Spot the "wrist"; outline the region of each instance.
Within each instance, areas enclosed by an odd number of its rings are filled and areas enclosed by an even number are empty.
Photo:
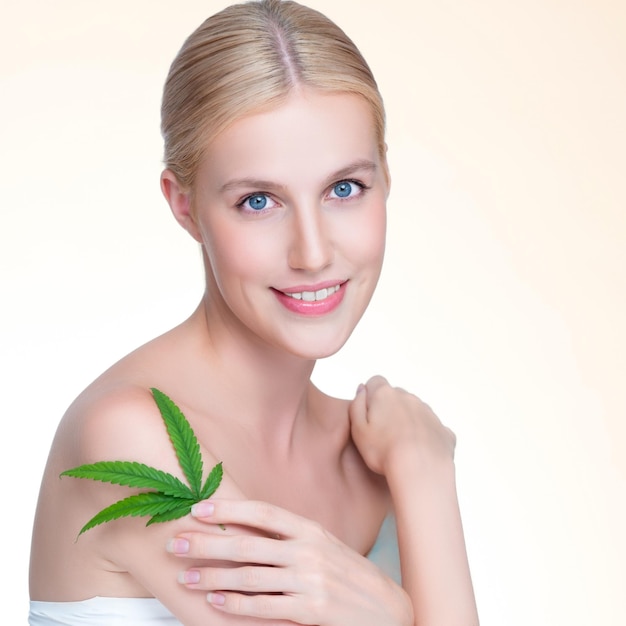
[[[432,482],[455,482],[455,466],[453,456],[435,453],[427,450],[419,450],[415,447],[406,445],[400,446],[390,455],[385,464],[384,473],[390,488],[397,484],[409,483],[413,486],[423,481]]]

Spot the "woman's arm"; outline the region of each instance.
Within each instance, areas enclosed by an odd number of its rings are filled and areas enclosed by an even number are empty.
[[[270,504],[246,500],[225,469],[224,478],[215,496],[220,499],[196,506],[194,516],[146,527],[144,518],[124,518],[95,527],[75,541],[77,531],[96,512],[133,492],[128,488],[65,477],[56,481],[54,498],[68,514],[60,526],[67,530],[56,564],[56,574],[68,570],[62,561],[64,553],[77,551],[92,563],[89,576],[101,576],[107,586],[75,576],[64,584],[75,600],[95,595],[128,596],[154,594],[185,626],[275,626],[289,624],[332,626],[355,624],[362,626],[412,626],[412,607],[406,592],[369,561],[324,530],[321,525]],[[106,395],[105,400],[80,402],[68,416],[59,439],[65,442],[52,471],[55,476],[72,466],[104,460],[128,460],[146,463],[184,479],[156,406],[147,390],[137,389]],[[206,450],[202,450],[206,472],[218,461]],[[53,601],[61,592],[49,589],[44,593]],[[45,522],[59,527],[59,520],[48,517]]]
[[[83,599],[94,595],[117,596],[138,596],[150,594],[157,598],[186,626],[272,626],[281,622],[252,619],[234,621],[231,616],[215,609],[207,602],[206,595],[190,591],[177,581],[181,566],[180,560],[164,549],[169,539],[184,530],[201,530],[208,537],[214,535],[220,537],[236,533],[238,537],[254,535],[254,529],[241,529],[232,524],[224,531],[219,526],[202,524],[188,516],[174,521],[146,526],[147,518],[122,518],[93,528],[76,539],[79,530],[97,511],[137,491],[123,487],[67,477],[57,478],[61,471],[79,464],[108,460],[128,460],[147,464],[185,479],[157,407],[147,389],[126,389],[119,392],[107,393],[104,398],[82,400],[70,411],[60,430],[53,456],[51,488],[56,490],[51,496],[61,504],[54,519],[51,515],[39,523],[63,529],[63,541],[52,541],[48,547],[57,551],[56,562],[44,574],[51,582],[39,593],[47,599]],[[244,497],[226,471],[217,493],[222,497],[235,499]],[[63,559],[75,553],[88,565],[82,575],[74,574]],[[206,450],[202,450],[205,476],[217,460]],[[206,566],[210,563],[200,555],[193,564]],[[56,579],[64,579],[60,587]]]
[[[383,378],[375,377],[360,391],[350,407],[353,438],[369,468],[386,476],[394,503],[400,548],[404,590],[388,578],[375,566],[313,522],[266,503],[237,500],[214,499],[194,507],[194,516],[208,524],[237,524],[264,532],[267,538],[217,536],[194,532],[182,532],[168,544],[171,552],[184,559],[202,558],[217,559],[244,566],[239,568],[187,567],[182,577],[183,584],[190,589],[209,591],[209,602],[220,611],[237,616],[255,616],[323,626],[342,626],[346,624],[398,626],[477,626],[478,622],[456,494],[453,460],[455,437],[420,400],[404,391],[390,387]]]
[[[416,626],[476,626],[479,622],[472,586],[456,491],[454,463],[455,435],[443,425],[428,406],[404,390],[393,388],[381,377],[375,377],[359,390],[350,410],[353,439],[370,469],[386,477],[395,509],[401,559],[403,585],[412,600]]]
[[[185,571],[184,580],[189,589],[209,591],[208,600],[217,609],[233,616],[254,616],[291,623],[322,626],[343,626],[354,624],[361,626],[412,626],[414,622],[410,601],[406,592],[364,557],[344,544],[316,523],[268,503],[251,501],[214,499],[195,506],[193,514],[207,524],[236,524],[252,527],[265,533],[267,538],[239,536],[217,536],[194,532],[181,533],[169,543],[169,550],[185,558],[203,558],[224,560],[243,566],[234,568],[206,567],[191,567]]]

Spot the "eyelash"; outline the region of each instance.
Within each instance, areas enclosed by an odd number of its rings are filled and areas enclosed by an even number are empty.
[[[346,179],[338,181],[331,186],[331,192],[339,185],[347,183],[355,186],[359,189],[359,193],[355,196],[351,195],[345,198],[338,196],[332,199],[342,201],[349,201],[355,197],[359,197],[365,192],[371,188],[366,185],[359,180],[351,179]]]
[[[261,215],[273,208],[274,207],[259,209],[257,210],[245,207],[246,203],[253,198],[262,196],[268,198],[273,202],[271,194],[263,192],[255,192],[245,196],[236,204],[236,208],[242,211],[249,213]],[[360,197],[365,192],[371,188],[362,182],[354,179],[343,179],[331,185],[331,192],[339,185],[347,183],[354,185],[358,188],[359,192],[355,197]],[[347,197],[343,197],[337,196],[332,198],[332,200],[342,202],[349,201],[355,198],[354,194]]]
[[[271,200],[271,195],[267,193],[263,192],[254,192],[256,193],[249,194],[236,204],[236,208],[244,212],[257,215],[261,215],[270,209],[265,208],[257,210],[251,208],[247,208],[244,206],[247,202],[253,198],[262,196],[267,198]]]

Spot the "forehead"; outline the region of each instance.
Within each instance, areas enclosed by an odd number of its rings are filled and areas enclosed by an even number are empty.
[[[337,170],[358,159],[369,160],[378,163],[378,149],[373,116],[369,104],[361,96],[345,93],[326,93],[308,90],[300,90],[293,93],[279,106],[243,117],[233,123],[207,145],[199,170],[201,178],[209,177],[222,182],[230,177],[253,176],[277,178],[296,176],[319,175]]]

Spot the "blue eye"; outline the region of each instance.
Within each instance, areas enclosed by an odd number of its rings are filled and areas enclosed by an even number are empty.
[[[350,200],[355,199],[362,195],[365,191],[369,189],[366,185],[359,181],[353,180],[343,180],[334,184],[332,187],[329,195],[331,199],[341,200]]]
[[[269,194],[262,192],[257,192],[246,196],[237,203],[236,206],[240,211],[251,215],[257,213],[262,214],[279,206],[277,202]]]
[[[336,196],[340,198],[344,198],[349,197],[352,193],[352,183],[346,181],[342,181],[334,186],[333,190]]]
[[[258,194],[249,197],[246,201],[249,207],[254,210],[257,211],[263,210],[267,205],[267,196],[262,194]]]

